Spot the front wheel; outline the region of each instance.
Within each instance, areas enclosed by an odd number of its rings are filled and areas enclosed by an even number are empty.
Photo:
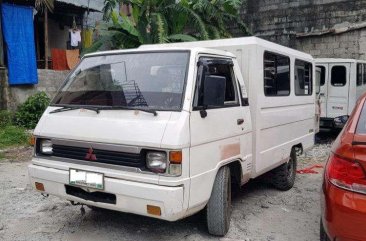
[[[275,169],[271,172],[272,183],[274,187],[280,190],[285,191],[289,190],[290,189],[294,186],[296,175],[297,161],[296,152],[294,148],[291,151],[290,157],[288,162],[283,164]]]
[[[208,228],[208,232],[213,235],[220,236],[224,236],[228,232],[230,224],[231,214],[231,183],[230,168],[226,166],[219,170],[215,179],[210,199],[209,199],[206,210],[206,219]]]

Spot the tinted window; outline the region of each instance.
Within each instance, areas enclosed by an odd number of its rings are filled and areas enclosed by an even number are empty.
[[[265,52],[264,55],[264,92],[266,96],[286,96],[290,94],[290,61],[289,57],[284,56],[267,52]]]
[[[316,67],[320,68],[321,72],[320,77],[320,86],[324,86],[325,82],[326,72],[326,68],[323,66],[318,66]]]
[[[312,95],[313,84],[312,69],[312,65],[311,63],[299,60],[295,60],[295,94],[298,95]]]
[[[331,72],[331,83],[333,86],[340,87],[346,85],[346,67],[344,66],[333,66]]]
[[[363,65],[361,64],[357,64],[357,86],[358,86],[362,85],[363,81]]]
[[[358,122],[356,132],[358,134],[366,134],[366,106],[364,103],[364,105],[361,112]]]
[[[237,91],[236,80],[231,60],[215,58],[200,58],[200,66],[198,70],[198,80],[195,96],[194,106],[203,106],[204,99],[203,92],[203,83],[205,78],[209,76],[214,77],[220,77],[224,78],[225,82],[224,86],[225,90],[224,105],[226,106],[235,105],[235,106],[239,104],[239,101]]]
[[[366,84],[366,64],[363,64],[363,84]]]
[[[162,52],[160,53],[141,53],[99,56],[85,58],[70,76],[57,94],[52,103],[54,105],[100,106],[124,107],[154,109],[159,110],[179,110],[182,104],[186,73],[187,69],[189,52]]]

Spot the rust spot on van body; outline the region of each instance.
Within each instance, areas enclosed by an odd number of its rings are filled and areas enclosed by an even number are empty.
[[[231,157],[236,156],[240,154],[240,143],[233,143],[235,144],[231,144],[220,146],[220,150],[221,160],[229,159]]]

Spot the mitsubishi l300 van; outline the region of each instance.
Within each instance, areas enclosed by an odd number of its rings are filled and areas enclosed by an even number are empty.
[[[337,129],[343,128],[349,117],[355,105],[357,100],[362,94],[366,92],[366,61],[351,59],[323,58],[315,60],[316,64],[320,71],[320,98],[321,108],[320,127],[324,128]]]
[[[314,62],[310,55],[253,37],[244,38],[197,42],[173,45],[144,46],[138,49],[102,52],[86,55],[68,77],[43,115],[34,132],[36,139],[34,155],[29,171],[31,185],[41,193],[58,196],[66,200],[91,206],[131,213],[172,221],[178,220],[205,209],[209,234],[223,236],[228,232],[230,224],[232,185],[240,186],[265,173],[279,190],[288,190],[294,185],[296,172],[296,155],[313,146],[315,130],[318,125],[315,113]]]

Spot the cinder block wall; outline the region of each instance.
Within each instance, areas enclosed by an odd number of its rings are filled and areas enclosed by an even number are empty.
[[[366,22],[366,0],[247,0],[247,4],[243,5],[241,15],[254,35],[286,46],[310,53],[315,57],[335,57],[365,59],[366,43],[366,28],[360,28],[340,34],[327,34],[319,36],[298,37],[297,34],[302,33],[314,33],[331,29],[337,29],[361,24]],[[233,29],[234,34],[238,34],[237,30]]]
[[[0,69],[0,108],[2,109],[15,110],[19,104],[23,103],[28,97],[38,92],[42,91],[46,92],[49,97],[52,98],[54,97],[58,89],[68,75],[69,71],[59,71],[39,69],[38,71],[39,83],[36,85],[24,85],[10,86],[8,85],[7,70],[5,69]]]

